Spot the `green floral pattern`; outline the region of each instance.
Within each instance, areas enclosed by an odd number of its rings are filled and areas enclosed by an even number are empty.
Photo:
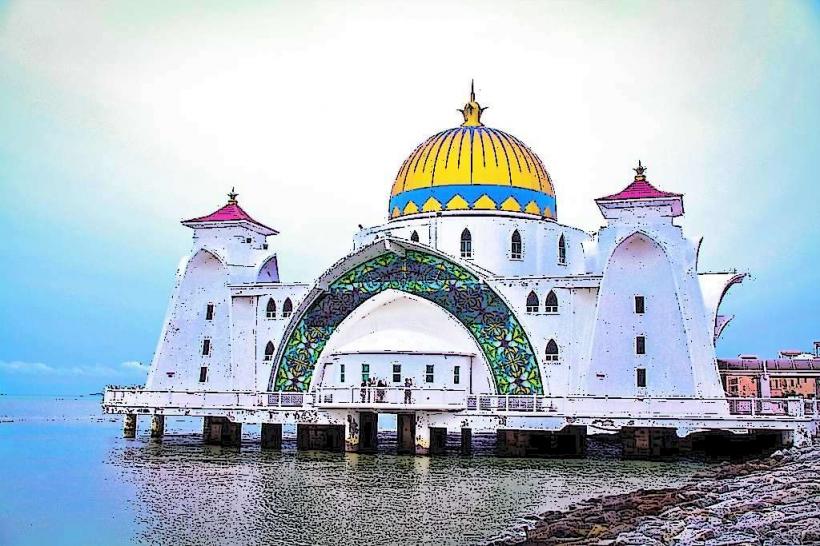
[[[387,289],[396,289],[424,298],[446,309],[469,330],[481,348],[491,369],[497,394],[543,394],[543,388],[537,359],[527,336],[514,314],[505,303],[486,283],[462,267],[450,261],[421,252],[408,250],[404,257],[394,253],[386,253],[357,266],[334,281],[309,307],[289,335],[272,378],[273,388],[278,391],[304,392],[308,389],[315,366],[327,342],[337,327],[349,314],[366,300]]]

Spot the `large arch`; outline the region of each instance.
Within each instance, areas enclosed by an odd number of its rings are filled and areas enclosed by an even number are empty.
[[[344,318],[365,301],[387,289],[403,291],[428,300],[440,306],[459,320],[476,340],[491,370],[496,392],[503,394],[543,394],[543,386],[537,358],[523,327],[501,297],[477,276],[463,267],[444,258],[415,250],[406,249],[403,253],[386,252],[368,260],[341,274],[301,312],[282,344],[277,363],[272,372],[269,387],[274,390],[303,392],[309,387],[316,364],[330,337]]]

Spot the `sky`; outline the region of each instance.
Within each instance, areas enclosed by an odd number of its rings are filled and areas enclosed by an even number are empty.
[[[516,134],[542,158],[555,184],[560,222],[593,231],[604,223],[592,199],[619,191],[630,181],[638,158],[648,165],[648,179],[663,190],[685,193],[684,229],[688,237],[703,238],[700,271],[741,270],[751,277],[730,292],[721,311],[737,315],[718,342],[719,357],[748,353],[773,356],[782,348],[808,349],[820,336],[820,191],[820,2],[324,2],[0,1],[0,272],[0,394],[67,394],[100,392],[106,384],[137,384],[143,380],[157,342],[179,260],[191,247],[191,232],[178,221],[215,211],[234,185],[244,210],[282,233],[273,239],[283,281],[312,280],[350,249],[357,224],[376,225],[385,221],[390,187],[402,161],[427,136],[457,124],[473,77],[485,124]]]

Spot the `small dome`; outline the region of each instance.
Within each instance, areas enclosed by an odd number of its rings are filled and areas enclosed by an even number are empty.
[[[389,205],[389,217],[393,219],[418,213],[448,210],[496,210],[529,214],[554,219],[556,215],[555,193],[550,177],[538,156],[516,137],[502,131],[487,127],[480,122],[483,109],[475,100],[475,93],[471,90],[470,100],[462,111],[464,122],[461,126],[437,133],[419,145],[403,164],[393,185]]]

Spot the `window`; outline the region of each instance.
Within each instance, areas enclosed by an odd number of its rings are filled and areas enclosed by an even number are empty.
[[[361,368],[361,374],[362,380],[363,382],[367,382],[369,380],[370,376],[370,368],[369,364],[362,363]]]
[[[345,368],[345,364],[341,363],[339,368],[340,372],[339,378],[340,382],[340,383],[344,383],[346,379]]]
[[[551,338],[546,345],[545,354],[545,360],[548,362],[557,362],[559,359],[559,351],[557,343]]]
[[[454,365],[453,376],[453,383],[457,385],[460,383],[460,366],[456,365],[455,367]]]
[[[203,340],[202,347],[202,355],[207,356],[211,354],[211,342],[210,338],[206,338]]]
[[[526,302],[526,313],[537,313],[539,310],[539,301],[537,296],[532,290],[528,296]]]
[[[411,235],[410,240],[417,243],[419,242],[419,236],[417,232],[417,231],[414,230]]]
[[[425,382],[428,383],[433,383],[434,381],[434,365],[428,364],[427,366],[426,364]]]
[[[264,356],[263,361],[272,361],[275,350],[274,344],[270,341],[266,344],[266,346],[264,352]]]
[[[645,314],[645,300],[644,296],[635,296],[634,301],[635,299],[635,314]]]
[[[214,304],[212,303],[208,303],[206,307],[206,312],[205,319],[209,321],[213,320],[214,316]]]
[[[290,317],[292,314],[292,303],[289,297],[284,302],[283,304],[282,315],[285,318]]]
[[[469,230],[465,228],[462,232],[460,242],[460,256],[463,258],[472,258],[473,254],[472,245],[472,239],[471,234]]]
[[[512,260],[522,260],[522,246],[521,237],[519,231],[515,230],[511,237],[510,256]]]
[[[268,301],[266,308],[266,318],[271,319],[276,318],[276,305],[273,299],[271,297]]]
[[[566,265],[566,245],[564,235],[562,234],[559,239],[558,244],[558,265]]]
[[[643,388],[647,386],[646,369],[644,368],[636,368],[636,381],[637,387]]]
[[[207,381],[207,374],[208,370],[207,366],[203,366],[200,368],[199,379],[199,383],[203,383]]]
[[[401,383],[402,379],[401,374],[401,365],[399,364],[393,364],[392,369],[392,382],[395,383]]]
[[[636,354],[641,355],[646,354],[646,340],[645,336],[637,336],[635,341]]]
[[[548,294],[545,301],[545,312],[554,314],[558,312],[559,308],[558,307],[558,300],[556,294],[551,290]]]

